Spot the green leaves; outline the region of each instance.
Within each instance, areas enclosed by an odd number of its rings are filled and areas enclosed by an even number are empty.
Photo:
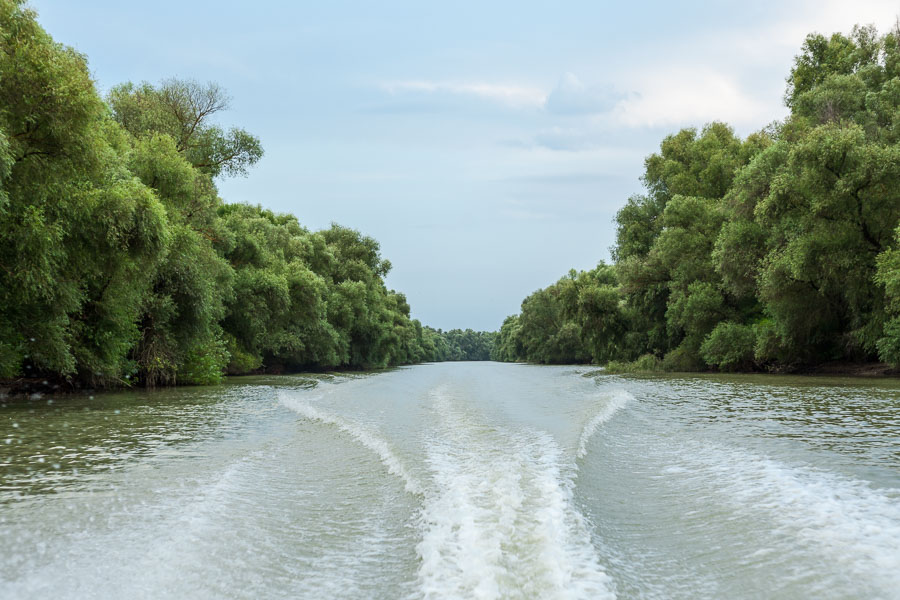
[[[500,335],[503,355],[542,361],[547,354],[531,349],[527,343],[544,344],[578,322],[583,343],[594,361],[635,360],[664,369],[719,369],[788,368],[825,360],[885,360],[900,364],[900,261],[897,257],[900,215],[900,38],[897,29],[880,38],[872,27],[855,27],[849,36],[809,36],[790,74],[786,99],[791,117],[741,141],[726,124],[716,123],[666,136],[658,152],[645,160],[645,195],[631,197],[617,215],[617,245],[612,249],[618,285],[586,286],[576,294],[569,292],[583,276],[567,278],[525,300],[520,318],[506,321]]]
[[[507,317],[497,336],[492,353],[493,360],[511,361],[524,360],[549,364],[588,362],[592,359],[604,360],[614,355],[614,351],[627,327],[622,309],[615,272],[612,267],[602,263],[591,271],[571,272],[553,285],[537,291],[523,301],[521,315]]]
[[[383,277],[391,270],[375,239],[336,225],[323,232],[309,233],[293,215],[279,215],[255,206],[222,204],[214,183],[214,177],[242,175],[263,156],[259,139],[240,128],[222,128],[213,121],[228,107],[229,98],[217,84],[173,79],[154,85],[125,83],[112,89],[106,107],[94,89],[83,56],[52,41],[19,2],[0,0],[0,232],[0,377],[50,375],[70,377],[93,385],[215,383],[224,375],[258,370],[364,368],[450,358],[488,358],[493,334],[434,331],[411,319],[406,297],[386,288]]]
[[[383,277],[389,268],[389,262],[381,258],[377,241],[353,230],[334,225],[328,230],[312,233],[301,227],[295,217],[245,205],[226,205],[219,210],[230,241],[224,253],[235,269],[234,296],[229,302],[223,325],[229,338],[232,358],[229,372],[241,372],[241,365],[263,365],[294,369],[351,367],[368,368],[447,358],[447,352],[439,347],[436,338],[409,317],[409,306],[404,296],[385,288]]]
[[[183,155],[189,164],[200,172],[211,177],[243,175],[262,157],[263,151],[258,138],[241,129],[232,127],[226,131],[211,121],[214,115],[228,108],[229,98],[216,83],[201,84],[192,80],[167,79],[157,87],[145,82],[138,86],[128,83],[117,86],[110,92],[108,99],[114,118],[135,137],[140,138],[153,134],[169,136],[177,152]]]
[[[0,179],[3,191],[0,212],[0,318],[0,348],[4,355],[1,376],[55,373],[103,383],[122,380],[131,368],[127,354],[137,338],[137,319],[142,296],[168,244],[167,214],[151,191],[131,176],[118,149],[121,142],[118,127],[107,119],[104,105],[97,95],[82,56],[54,42],[35,22],[32,13],[7,0],[0,2],[0,128]]]
[[[738,370],[747,370],[753,366],[756,342],[756,336],[751,326],[731,322],[720,322],[704,341],[700,349],[701,356],[706,363],[725,371]]]

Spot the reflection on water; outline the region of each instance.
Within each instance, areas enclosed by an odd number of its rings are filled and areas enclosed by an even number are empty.
[[[745,443],[764,449],[783,440],[809,448],[853,456],[849,462],[833,454],[830,459],[847,465],[851,472],[867,466],[877,470],[887,467],[885,485],[900,486],[896,473],[900,460],[900,380],[884,379],[750,375],[716,375],[636,377],[627,380],[651,401],[658,401],[667,407],[666,416],[686,425],[704,422],[715,425],[720,434],[742,438]]]
[[[0,479],[0,503],[44,493],[56,493],[87,486],[98,477],[139,460],[171,453],[189,459],[192,453],[176,451],[183,445],[194,445],[206,439],[226,437],[247,428],[247,411],[234,411],[233,402],[254,393],[254,388],[263,383],[300,388],[313,387],[318,379],[334,378],[328,375],[315,378],[246,378],[240,383],[214,387],[143,390],[85,395],[36,396],[0,399]]]

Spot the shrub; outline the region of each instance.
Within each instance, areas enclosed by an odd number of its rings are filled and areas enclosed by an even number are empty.
[[[896,365],[900,365],[900,317],[895,317],[886,324],[884,330],[884,336],[880,338],[877,342],[878,353],[880,360]]]
[[[662,360],[661,364],[662,370],[672,372],[692,372],[704,370],[706,366],[700,358],[696,347],[696,343],[691,337],[683,341],[679,346],[665,355]]]
[[[262,366],[262,358],[259,356],[243,349],[238,341],[232,335],[226,335],[227,339],[227,349],[230,359],[227,363],[226,373],[230,375],[240,375],[249,373],[258,369]]]
[[[604,368],[606,372],[615,374],[622,373],[639,373],[658,372],[662,370],[661,361],[655,356],[651,354],[646,354],[633,361],[629,362],[625,361],[609,361]]]
[[[745,370],[752,367],[755,353],[756,341],[756,336],[752,327],[731,322],[722,322],[707,336],[700,348],[700,353],[703,359],[710,365],[715,366],[724,371]]]
[[[225,367],[229,362],[230,355],[223,341],[218,339],[205,346],[193,348],[187,354],[183,363],[178,370],[178,378],[180,383],[198,385],[210,385],[222,382]]]

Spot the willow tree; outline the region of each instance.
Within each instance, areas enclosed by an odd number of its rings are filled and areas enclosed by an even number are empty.
[[[643,180],[647,194],[631,198],[617,215],[617,245],[614,251],[618,276],[625,298],[625,308],[630,325],[622,353],[632,358],[645,353],[668,354],[670,362],[682,369],[701,368],[699,348],[704,338],[718,322],[728,317],[735,309],[733,300],[722,287],[712,259],[714,243],[725,220],[724,199],[740,169],[768,143],[766,135],[755,135],[743,141],[724,123],[712,123],[701,130],[685,129],[664,139],[659,152],[647,158]]]
[[[776,142],[749,165],[732,190],[733,216],[719,241],[718,268],[736,294],[754,286],[767,318],[757,329],[756,354],[761,361],[806,362],[828,359],[875,359],[887,320],[883,285],[895,242],[894,231],[900,219],[900,69],[897,30],[880,38],[872,27],[856,27],[850,35],[809,35],[790,75],[786,100],[792,114],[779,130]],[[877,273],[881,255],[882,274]]]
[[[171,239],[165,209],[150,189],[132,176],[123,158],[128,142],[120,127],[110,119],[105,106],[97,94],[82,55],[56,42],[35,22],[35,14],[18,2],[0,0],[0,190],[0,376],[47,373],[78,376],[98,382],[122,381],[134,371],[126,355],[138,337],[137,316],[152,274],[164,255]]]
[[[139,85],[127,83],[114,87],[109,94],[107,100],[119,122],[136,137],[143,137],[151,133],[164,134],[172,139],[176,148],[194,168],[213,177],[221,175],[246,175],[249,168],[262,157],[263,151],[259,139],[241,128],[233,127],[226,130],[214,122],[218,114],[228,109],[230,98],[218,84],[211,82],[202,84],[197,81],[171,78],[163,81],[156,87],[146,82]]]

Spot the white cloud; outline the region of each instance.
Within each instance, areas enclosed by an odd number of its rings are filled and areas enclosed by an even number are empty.
[[[800,27],[811,25],[822,34],[830,34],[837,31],[847,33],[854,24],[864,25],[873,24],[877,26],[881,33],[885,33],[889,27],[893,26],[900,11],[900,5],[894,0],[856,0],[852,2],[845,0],[806,0],[792,27],[785,27],[793,35],[800,34],[800,38],[794,38],[794,43],[798,45],[811,30],[801,31]]]
[[[812,33],[818,33],[828,36],[836,32],[848,34],[853,26],[874,24],[882,34],[892,27],[900,13],[900,5],[894,0],[805,0],[797,3],[785,5],[781,14],[769,21],[728,31],[709,32],[702,43],[704,47],[718,49],[715,53],[706,55],[707,63],[715,61],[721,64],[728,62],[740,67],[755,63],[763,65],[780,64],[789,64],[792,58],[799,53],[806,36]]]
[[[593,114],[605,112],[614,107],[622,95],[615,92],[611,86],[585,85],[575,74],[567,72],[563,75],[558,84],[547,97],[545,107],[550,113],[571,115],[584,114]]]
[[[516,84],[456,81],[414,80],[405,80],[380,83],[381,89],[393,95],[412,94],[445,95],[475,98],[517,109],[543,109],[552,114],[563,115],[582,115],[602,113],[611,110],[624,95],[615,93],[612,86],[586,85],[576,75],[566,72],[560,79],[557,85],[549,92],[538,87]]]
[[[577,113],[572,109],[566,116],[578,116],[577,120],[542,128],[531,137],[531,144],[552,151],[571,153],[590,152],[609,145],[613,139],[622,144],[622,136],[632,129],[674,129],[687,126],[700,127],[712,121],[723,121],[733,126],[743,135],[760,128],[773,120],[783,117],[786,111],[780,103],[780,93],[771,94],[771,90],[747,89],[736,79],[717,70],[707,68],[670,65],[632,72],[627,85],[635,91],[625,96],[619,95],[615,102],[607,101],[605,108],[598,104],[589,107],[583,104],[577,106],[584,109]]]
[[[719,71],[697,68],[676,67],[665,70],[656,70],[643,73],[639,81],[634,82],[636,93],[620,101],[616,107],[604,120],[607,124],[637,127],[650,127],[692,125],[701,125],[714,120],[720,120],[739,126],[761,126],[781,116],[772,112],[771,102],[757,97],[741,87],[735,79]]]
[[[547,96],[545,92],[538,88],[518,85],[477,82],[465,82],[414,80],[381,83],[380,87],[391,94],[413,93],[436,94],[444,94],[473,97],[501,104],[515,108],[540,108],[544,106]]]
[[[714,120],[726,121],[745,134],[787,114],[782,98],[793,57],[797,55],[806,36],[814,32],[830,35],[835,32],[848,33],[854,24],[874,24],[883,34],[893,25],[900,12],[900,5],[894,0],[803,0],[795,3],[785,3],[772,19],[759,23],[737,24],[732,29],[701,32],[694,36],[661,41],[650,62],[621,64],[610,76],[617,88],[632,91],[630,96],[618,98],[614,108],[604,113],[596,111],[590,119],[595,126],[606,129],[699,126]],[[550,147],[574,149],[584,145],[583,136],[556,131],[546,131],[541,138]],[[560,90],[567,85],[578,92],[580,82],[561,83]]]
[[[849,33],[854,24],[874,24],[883,34],[893,25],[900,11],[896,0],[803,0],[796,3],[786,3],[771,20],[680,38],[674,43],[666,41],[664,56],[656,54],[653,63],[633,64],[622,70],[617,85],[636,91],[634,96],[623,99],[611,113],[597,120],[608,126],[668,126],[701,125],[713,120],[726,121],[745,133],[787,115],[782,100],[785,84],[794,57],[798,54],[807,35],[816,32],[829,35],[835,32]]]

